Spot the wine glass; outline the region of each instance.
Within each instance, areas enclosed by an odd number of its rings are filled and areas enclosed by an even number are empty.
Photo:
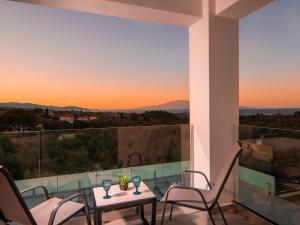
[[[134,176],[132,179],[133,184],[136,189],[136,191],[132,194],[136,195],[140,195],[142,193],[138,191],[138,187],[140,186],[141,181],[141,177],[139,176]]]
[[[111,197],[112,196],[108,195],[108,192],[112,184],[112,180],[108,179],[107,180],[103,180],[102,182],[102,186],[105,191],[106,191],[106,195],[102,197],[105,199],[110,199]]]

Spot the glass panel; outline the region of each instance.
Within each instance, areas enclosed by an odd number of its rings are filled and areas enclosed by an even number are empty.
[[[189,160],[189,125],[176,125],[172,126],[159,126],[137,127],[132,127],[118,128],[118,157],[121,162],[123,162],[122,167],[129,167],[145,165],[157,164],[181,161],[182,159]]]
[[[58,176],[58,192],[65,192],[70,191],[83,189],[87,188],[92,187],[92,184],[90,180],[89,179],[88,173],[80,173],[76,174],[64,175]]]
[[[258,171],[254,170],[241,166],[239,168],[239,180],[250,184],[265,190],[274,194],[276,189],[275,178],[274,176],[271,176],[267,174],[262,173]]]
[[[147,180],[154,179],[155,174],[157,178],[158,177],[162,177],[163,172],[162,164],[158,164],[154,165],[150,165],[146,166],[134,167],[132,169],[132,176],[140,176],[142,180]]]
[[[269,128],[246,126],[240,126],[240,140],[244,150],[240,158],[240,167],[239,171],[240,177],[240,182],[239,201],[270,219],[279,224],[298,224],[300,212],[300,135],[300,131],[296,130],[277,129]],[[285,215],[291,215],[288,217]]]
[[[53,131],[47,131],[43,132],[43,151],[44,155],[43,172],[43,176],[52,175],[59,175],[77,173],[100,170],[119,168],[118,155],[117,157],[118,148],[117,141],[118,141],[116,128],[110,128],[108,129],[91,129],[75,130]]]
[[[0,164],[4,165],[8,170],[12,176],[15,180],[19,180],[35,178],[39,177],[39,159],[40,137],[39,132],[6,132],[4,133],[0,133]]]
[[[174,176],[179,174],[184,170],[188,170],[189,168],[189,164],[185,162],[177,162],[173,163],[169,163],[165,164],[162,165],[163,169],[163,174],[161,175],[165,177],[168,176]]]
[[[121,168],[123,169],[105,170],[101,171],[97,171],[97,174],[99,179],[97,179],[97,186],[101,186],[102,184],[102,180],[109,179],[111,179],[114,185],[115,184],[119,183],[119,177],[122,176],[127,176],[130,180],[132,176],[132,172],[131,168]]]
[[[43,186],[47,188],[48,192],[51,196],[57,193],[57,177],[42,177],[44,178],[39,178],[23,180],[15,181],[16,184],[19,190],[21,191],[28,188],[38,186]],[[27,192],[23,194],[22,195],[28,207],[31,208],[45,200],[45,196],[43,190],[39,188],[32,191]]]
[[[101,186],[103,179],[111,179],[114,184],[118,184],[120,175],[126,175],[130,181],[133,175],[139,175],[142,179],[153,191],[157,191],[156,182],[163,193],[173,183],[177,181],[177,175],[189,168],[190,152],[190,125],[169,125],[167,126],[149,126],[116,128],[60,130],[35,132],[0,133],[0,160],[11,172],[19,189],[42,185],[47,188],[51,196],[65,197],[80,190],[87,194],[90,206],[92,206],[92,187]],[[41,202],[44,196],[40,189],[36,191],[22,195],[30,208]]]

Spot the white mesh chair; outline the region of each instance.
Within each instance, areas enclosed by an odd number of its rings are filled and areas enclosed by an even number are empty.
[[[177,205],[200,210],[201,211],[207,211],[212,222],[215,225],[215,222],[212,216],[211,211],[216,205],[220,212],[225,224],[227,225],[227,222],[221,209],[218,202],[220,196],[228,179],[237,159],[242,151],[240,146],[238,143],[234,145],[232,150],[228,152],[228,154],[214,187],[211,186],[207,177],[204,173],[197,171],[184,171],[184,173],[196,173],[202,175],[205,179],[209,188],[209,190],[200,189],[193,187],[181,185],[171,185],[167,192],[161,200],[164,204],[163,214],[162,216],[161,225],[163,225],[166,207],[166,204],[172,204],[170,215],[170,221],[172,217],[173,207],[174,204]]]
[[[75,194],[70,196],[65,199],[61,199],[56,197],[50,198],[48,192],[46,188],[42,186],[38,186],[27,189],[19,192],[12,178],[6,169],[0,165],[0,219],[6,224],[13,222],[24,225],[54,225],[61,224],[65,222],[79,212],[83,212],[86,216],[87,221],[88,225],[91,225],[90,218],[85,195]],[[32,191],[38,189],[43,190],[46,200],[40,204],[30,209],[27,206],[21,195],[26,192]],[[70,200],[72,200],[79,197],[83,197],[84,203],[78,203]]]

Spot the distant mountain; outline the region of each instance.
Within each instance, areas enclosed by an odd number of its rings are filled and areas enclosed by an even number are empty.
[[[48,106],[36,104],[31,103],[27,103],[11,102],[8,102],[4,103],[0,103],[0,107],[13,108],[18,108],[29,109],[38,108],[45,109],[47,108],[51,110],[62,111],[83,111],[90,110],[85,108],[74,106],[67,106],[63,107],[53,106]]]
[[[240,115],[244,116],[257,115],[255,114],[272,115],[280,114],[285,115],[293,115],[295,112],[300,111],[300,108],[247,108],[245,109],[240,109]]]
[[[130,109],[108,110],[94,109],[90,109],[74,106],[67,106],[65,107],[41,105],[32,103],[28,103],[10,102],[0,103],[0,107],[11,108],[17,108],[30,109],[37,108],[44,109],[48,108],[49,110],[64,111],[87,111],[85,110],[92,112],[109,111],[118,112],[141,112],[155,110],[162,110],[172,112],[187,112],[189,109],[189,101],[185,100],[174,100],[176,101],[172,101],[158,105],[139,107],[141,108]]]
[[[240,110],[248,110],[253,109],[255,108],[244,106],[239,106]]]
[[[189,101],[187,100],[173,100],[175,101],[170,101],[162,104],[149,106],[139,107],[141,108],[137,108],[134,110],[143,111],[157,110],[174,111],[188,111],[189,109]]]
[[[96,109],[89,109],[81,107],[75,106],[64,106],[66,107],[39,105],[40,104],[28,103],[10,102],[0,103],[0,107],[11,108],[18,108],[29,109],[38,108],[45,109],[47,108],[51,110],[60,111],[78,111],[101,112],[137,112],[141,113],[147,111],[162,110],[175,113],[180,112],[189,112],[189,100],[175,100],[171,101],[161,104],[157,105],[147,106],[131,109],[106,110]],[[285,115],[291,115],[300,110],[300,108],[255,108],[243,106],[240,106],[240,115],[255,115],[259,113],[266,115],[273,115],[279,113]]]
[[[175,100],[173,101],[169,101],[169,102],[158,105],[150,106],[146,106],[138,108],[136,109],[139,110],[167,110],[165,111],[172,110],[184,110],[188,111],[189,109],[189,101],[187,100]],[[245,106],[240,106],[240,110],[249,110],[253,109],[253,108]]]

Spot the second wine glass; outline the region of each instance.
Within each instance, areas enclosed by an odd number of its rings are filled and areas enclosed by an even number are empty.
[[[138,191],[139,185],[140,187],[141,180],[140,176],[134,176],[132,179],[133,184],[136,189],[136,191],[132,194],[136,195],[140,195],[141,193],[142,192]]]

